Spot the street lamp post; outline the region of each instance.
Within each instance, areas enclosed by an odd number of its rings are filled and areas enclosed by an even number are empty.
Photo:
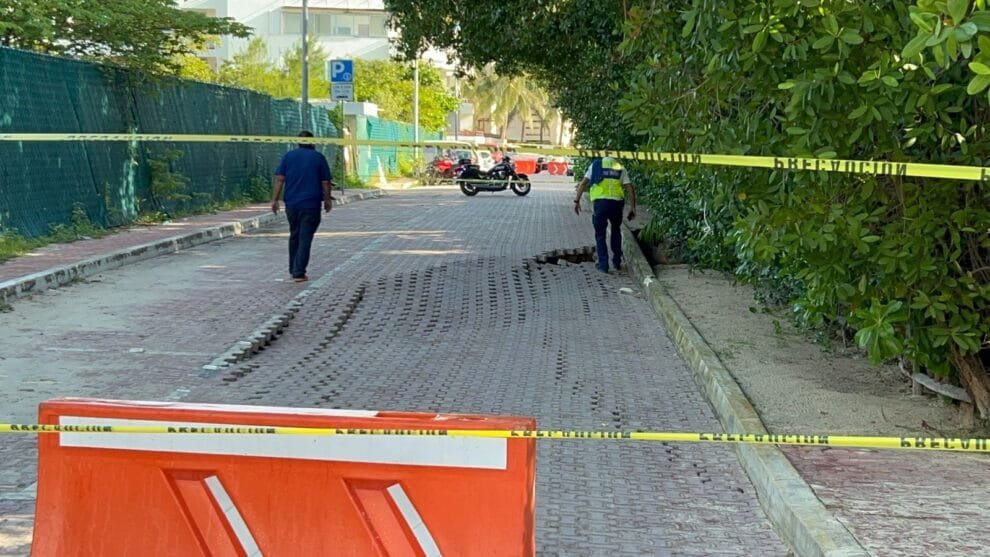
[[[308,71],[308,0],[302,0],[302,11],[301,32],[302,38],[301,61],[302,65],[301,72],[302,77],[301,106],[302,129],[309,129],[308,85],[309,78]]]
[[[415,145],[414,149],[414,159],[418,159],[419,155],[419,148],[418,144],[420,140],[419,131],[419,60],[418,58],[414,60],[413,75],[414,80],[413,101],[413,124],[414,128],[413,132]]]
[[[459,88],[459,81],[455,75],[454,87],[455,91],[455,95],[458,104],[455,110],[454,121],[454,137],[455,141],[459,139],[459,133],[460,123],[459,118],[460,114],[461,102]]]

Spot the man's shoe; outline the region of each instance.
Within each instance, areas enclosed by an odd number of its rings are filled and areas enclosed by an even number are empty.
[[[308,277],[305,275],[304,275],[297,277],[293,277],[293,280],[298,283],[304,282],[308,281]]]

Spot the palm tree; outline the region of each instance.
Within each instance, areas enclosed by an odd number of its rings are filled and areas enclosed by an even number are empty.
[[[479,114],[490,116],[491,120],[500,128],[500,136],[503,141],[507,139],[508,127],[512,120],[517,117],[523,121],[524,127],[532,120],[534,115],[541,119],[544,127],[547,125],[548,117],[553,112],[548,95],[531,77],[525,75],[510,78],[496,74],[490,65],[471,77],[464,91],[464,98],[473,103],[477,107]]]

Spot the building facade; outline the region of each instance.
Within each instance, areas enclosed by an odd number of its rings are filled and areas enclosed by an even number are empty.
[[[332,58],[387,59],[390,55],[389,33],[383,0],[309,0],[308,5],[308,34],[315,37]],[[297,47],[301,42],[302,0],[180,0],[177,5],[182,9],[199,12],[214,17],[229,17],[252,28],[254,37],[261,37],[268,46],[268,60],[278,65],[286,53]],[[245,48],[249,40],[232,37],[224,37],[202,56],[214,69]]]
[[[281,63],[285,54],[299,47],[302,35],[302,0],[180,0],[178,4],[181,9],[199,12],[214,17],[229,17],[253,29],[252,37],[247,39],[225,36],[200,56],[215,70],[246,47],[251,38],[258,37],[263,39],[268,48],[267,59],[278,67]],[[328,55],[328,59],[350,59],[381,60],[390,58],[394,52],[390,42],[395,32],[388,28],[388,14],[385,10],[383,0],[309,0],[307,8],[308,15],[307,34],[315,38]],[[451,90],[455,90],[454,66],[445,54],[435,50],[427,50],[420,59],[441,70]]]

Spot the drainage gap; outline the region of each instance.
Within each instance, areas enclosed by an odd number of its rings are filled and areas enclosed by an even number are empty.
[[[592,263],[596,262],[595,251],[595,246],[583,246],[585,247],[570,249],[559,249],[543,253],[536,256],[533,260],[539,265],[552,264],[559,265],[562,261],[575,264],[582,263]]]

